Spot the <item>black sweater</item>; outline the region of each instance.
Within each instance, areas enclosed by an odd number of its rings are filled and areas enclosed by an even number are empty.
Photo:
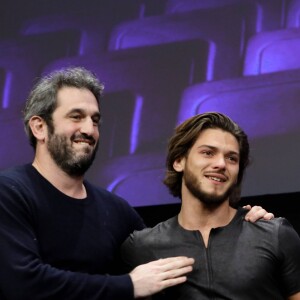
[[[103,300],[124,299],[133,299],[133,287],[129,275],[122,275],[119,257],[119,249],[121,244],[132,231],[144,227],[142,220],[126,201],[102,189],[94,187],[89,182],[84,182],[87,193],[87,198],[79,200],[67,196],[59,191],[35,170],[30,164],[5,171],[0,174],[0,299],[13,300],[67,299],[90,300],[99,299]]]

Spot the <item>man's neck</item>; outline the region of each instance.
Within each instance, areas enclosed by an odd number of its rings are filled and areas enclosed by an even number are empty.
[[[234,217],[236,213],[236,209],[233,209],[229,204],[229,199],[219,205],[212,206],[203,203],[199,200],[192,197],[189,199],[185,199],[183,196],[181,210],[178,216],[178,221],[181,226],[185,229],[190,230],[198,230],[202,235],[205,244],[207,247],[209,235],[212,228],[222,227],[228,225]]]
[[[73,198],[82,199],[86,198],[86,192],[85,188],[83,184],[83,176],[77,177],[71,177],[60,168],[51,160],[40,160],[36,157],[33,162],[32,165],[40,174],[56,188],[60,191],[68,196]]]

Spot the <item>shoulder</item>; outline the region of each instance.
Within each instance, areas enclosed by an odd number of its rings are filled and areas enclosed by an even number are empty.
[[[145,247],[145,245],[157,244],[161,241],[167,242],[168,239],[172,239],[174,237],[172,233],[174,232],[174,228],[176,227],[177,221],[176,223],[177,216],[169,219],[165,221],[159,223],[155,226],[151,228],[146,228],[142,230],[137,231],[137,230],[132,233],[128,238],[126,242],[127,242],[128,245],[134,245],[132,246],[137,247],[141,246]]]
[[[26,174],[28,171],[30,167],[30,165],[19,165],[21,166],[17,166],[13,167],[3,170],[0,172],[0,176],[1,182],[7,180],[19,180],[25,178]]]
[[[145,227],[144,223],[143,221],[134,208],[132,208],[126,200],[122,198],[117,195],[110,192],[87,181],[84,182],[88,192],[94,199],[98,206],[104,207],[106,211],[110,216],[110,218],[118,217],[123,219],[124,223],[126,222],[132,223],[133,228],[132,231],[135,229],[141,229]]]
[[[170,256],[170,245],[172,245],[172,241],[174,240],[173,227],[176,226],[176,218],[178,217],[174,217],[158,224],[152,228],[148,228],[138,231],[134,231],[126,240],[123,244],[121,248],[122,257],[124,262],[129,266],[133,267],[162,257],[166,257]]]
[[[33,167],[29,164],[25,165],[22,165],[14,167],[4,170],[0,172],[0,192],[4,192],[4,190],[25,191],[29,189],[30,185],[36,182],[33,178]]]
[[[113,205],[111,206],[117,205],[118,207],[131,208],[131,207],[127,201],[119,196],[108,191],[103,188],[97,186],[93,184],[88,181],[84,181],[84,183],[87,189],[88,193],[94,197],[98,201],[104,202],[108,205]]]
[[[269,234],[277,234],[281,227],[282,228],[287,228],[291,227],[291,224],[285,218],[281,217],[277,217],[270,220],[266,220],[260,219],[253,223],[248,221],[243,221],[243,226],[253,231],[258,233],[259,232]]]
[[[0,199],[1,197],[0,206],[1,210],[6,211],[4,212],[10,211],[14,214],[21,211],[28,214],[31,209],[32,205],[35,200],[32,196],[36,191],[39,187],[38,180],[31,176],[34,173],[30,164],[11,168],[0,172]]]
[[[285,248],[285,243],[287,244],[286,246],[289,247],[293,245],[298,248],[298,254],[300,250],[300,238],[298,234],[292,225],[287,219],[283,218],[277,218],[276,221],[275,220],[278,230],[278,238],[281,246],[282,244]]]
[[[265,232],[272,232],[277,233],[281,230],[293,230],[293,226],[291,224],[286,218],[282,217],[277,217],[270,220],[259,220],[254,223],[248,222],[243,222],[253,227],[261,230]]]
[[[267,240],[272,241],[273,245],[277,245],[278,247],[282,245],[286,242],[292,241],[299,244],[300,239],[298,234],[289,221],[285,218],[281,217],[278,217],[271,220],[259,220],[254,223],[247,222],[243,222],[244,229],[244,233],[249,237],[251,236],[257,240],[261,239],[262,240]]]

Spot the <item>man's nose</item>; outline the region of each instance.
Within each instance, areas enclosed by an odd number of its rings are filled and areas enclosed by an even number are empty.
[[[226,166],[226,158],[224,156],[220,154],[221,155],[217,155],[215,158],[214,162],[214,166],[219,168],[224,169]]]
[[[95,131],[95,130],[99,130],[98,129],[97,125],[96,127],[92,119],[90,118],[84,118],[86,119],[82,120],[81,127],[80,129],[81,133],[84,133],[88,135],[92,135]]]

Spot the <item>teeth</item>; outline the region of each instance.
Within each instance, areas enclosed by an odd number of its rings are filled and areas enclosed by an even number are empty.
[[[221,182],[221,179],[216,177],[211,177],[209,178],[215,181]]]
[[[84,142],[75,142],[78,144],[85,145],[89,144],[90,143]]]

